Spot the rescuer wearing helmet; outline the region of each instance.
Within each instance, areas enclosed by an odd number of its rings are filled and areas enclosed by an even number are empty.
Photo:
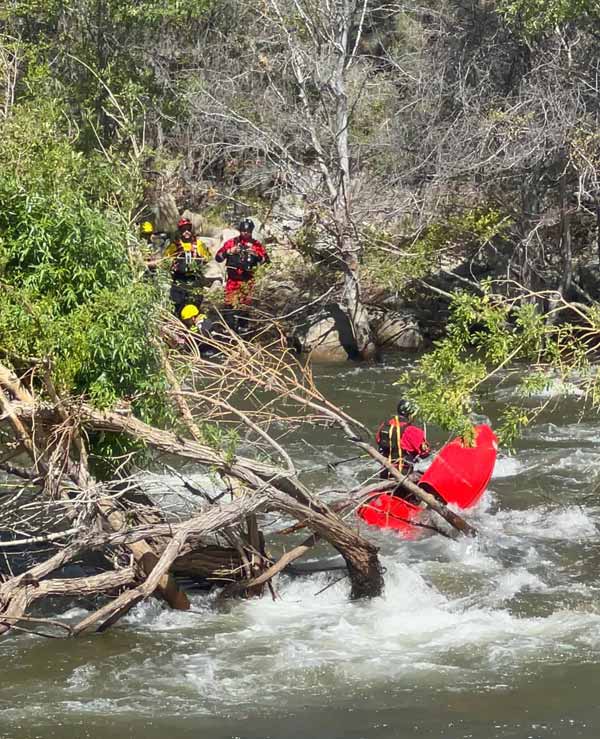
[[[152,223],[146,220],[141,223],[139,228],[140,232],[140,235],[148,244],[154,231],[154,227]]]
[[[402,399],[398,402],[396,415],[381,424],[376,432],[375,439],[379,452],[412,481],[417,482],[421,475],[413,471],[413,467],[418,460],[430,456],[430,447],[423,430],[409,422],[414,413],[413,406],[407,401]],[[390,476],[388,470],[384,468],[381,473],[380,477],[387,480]]]
[[[219,249],[215,256],[217,262],[225,261],[227,274],[227,278],[225,286],[225,304],[235,308],[241,305],[248,306],[252,303],[252,291],[254,280],[254,270],[262,264],[268,263],[269,259],[264,246],[251,236],[255,226],[251,219],[245,218],[238,224],[239,236],[229,240]]]
[[[178,223],[178,236],[173,243],[168,246],[165,252],[165,256],[172,257],[171,269],[172,283],[170,294],[171,299],[175,305],[175,310],[178,315],[186,303],[192,303],[201,299],[201,292],[203,285],[203,272],[204,266],[210,259],[210,253],[200,238],[194,234],[192,223],[188,218],[182,217]]]
[[[150,274],[154,273],[162,260],[170,241],[168,233],[156,231],[154,225],[149,221],[145,221],[140,224],[139,229],[140,235],[147,244],[147,248],[143,255],[147,269]]]
[[[189,351],[197,350],[203,355],[211,354],[215,351],[210,343],[206,343],[212,336],[212,323],[205,314],[200,311],[197,305],[189,303],[182,307],[179,314],[181,320],[188,330],[182,342],[183,346]]]

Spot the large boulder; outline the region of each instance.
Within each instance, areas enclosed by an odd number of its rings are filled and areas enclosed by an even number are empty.
[[[407,350],[415,351],[421,348],[424,339],[418,323],[414,315],[408,311],[404,312],[376,308],[369,311],[372,329],[377,346],[381,348]]]
[[[292,341],[298,351],[310,354],[312,359],[318,361],[338,361],[357,358],[357,350],[350,324],[347,317],[336,304],[330,304],[325,308],[304,319],[303,324],[296,327]],[[369,312],[376,345],[380,348],[408,351],[416,351],[422,347],[423,337],[419,326],[414,315],[408,312],[391,311],[379,308],[374,308]]]
[[[186,209],[181,213],[181,217],[188,218],[191,222],[193,227],[194,233],[199,234],[204,233],[204,219],[202,215],[196,212],[194,212],[188,209]]]
[[[293,340],[298,350],[310,354],[312,359],[318,361],[339,361],[348,359],[356,356],[356,347],[348,320],[338,306],[331,305],[317,313],[305,319],[304,323],[298,327]]]
[[[227,228],[223,228],[218,235],[220,246],[224,245],[227,241],[240,235],[238,229]]]
[[[174,233],[179,217],[179,211],[175,199],[171,193],[163,193],[159,198],[154,209],[156,214],[155,221],[155,228],[159,231],[170,233]]]
[[[202,241],[208,249],[212,258],[207,264],[204,270],[204,277],[206,281],[210,283],[210,289],[220,289],[224,283],[225,279],[225,267],[224,263],[218,263],[213,259],[221,245],[220,239],[202,235],[200,237]]]
[[[282,239],[296,232],[301,229],[304,223],[305,213],[305,199],[300,193],[286,193],[274,205],[271,218],[272,222],[271,229],[275,238]]]

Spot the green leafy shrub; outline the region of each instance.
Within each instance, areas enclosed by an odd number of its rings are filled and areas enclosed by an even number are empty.
[[[126,397],[148,418],[159,414],[162,382],[157,355],[151,339],[156,333],[157,293],[129,252],[128,212],[139,195],[139,181],[134,167],[93,154],[87,156],[78,151],[63,108],[54,100],[28,102],[16,107],[12,115],[3,125],[0,140],[0,166],[4,174],[0,181],[0,352],[13,365],[41,361],[50,363],[56,385],[62,393],[81,393],[99,407],[107,407]]]
[[[494,387],[500,379],[512,374],[518,378],[517,393],[523,400],[538,394],[552,385],[560,396],[561,389],[574,385],[582,388],[593,404],[598,404],[600,381],[591,359],[597,338],[597,328],[593,323],[595,314],[592,309],[583,325],[549,322],[534,302],[509,298],[491,292],[491,285],[484,285],[486,292],[482,295],[458,293],[454,296],[446,337],[435,344],[432,352],[424,356],[413,370],[404,374],[398,382],[411,388],[406,394],[416,402],[425,418],[457,433],[465,433],[471,425],[470,417],[488,390]],[[520,431],[543,406],[529,407],[525,405],[508,407],[504,412],[498,432],[503,443],[511,444]]]

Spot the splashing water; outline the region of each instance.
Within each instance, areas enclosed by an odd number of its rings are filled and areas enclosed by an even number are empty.
[[[600,612],[597,579],[599,561],[596,543],[600,513],[587,469],[594,462],[600,430],[591,419],[580,426],[558,410],[553,418],[529,430],[514,456],[499,458],[490,487],[477,509],[467,515],[480,532],[477,539],[455,541],[433,536],[412,543],[362,524],[360,530],[380,547],[386,582],[384,597],[365,602],[349,602],[347,581],[338,570],[305,577],[282,576],[277,583],[278,598],[218,604],[214,595],[193,595],[193,612],[171,612],[154,600],[140,605],[115,629],[101,636],[54,643],[30,637],[1,642],[3,673],[0,707],[4,709],[0,737],[49,736],[73,737],[158,736],[271,737],[373,737],[426,736],[499,738],[596,737],[600,717],[594,685],[600,674]],[[372,472],[358,461],[339,466],[335,473],[323,472],[322,487],[354,485]],[[349,370],[346,381],[355,376],[375,395],[386,396],[372,369]],[[316,441],[325,460],[349,457],[348,447]],[[349,407],[360,394],[356,381],[341,396]],[[86,611],[80,607],[64,615],[74,621]],[[367,422],[375,427],[381,405]],[[305,445],[296,450],[310,462]]]

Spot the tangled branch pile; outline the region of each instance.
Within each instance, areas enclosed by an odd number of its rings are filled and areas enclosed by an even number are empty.
[[[227,586],[226,593],[255,593],[291,559],[289,551],[283,564],[274,564],[266,554],[264,539],[255,514],[268,511],[295,517],[314,532],[309,544],[321,536],[342,554],[348,566],[353,597],[377,595],[383,586],[376,548],[352,530],[348,524],[299,481],[292,459],[271,433],[275,424],[299,423],[300,414],[284,417],[279,410],[283,402],[302,410],[303,421],[356,423],[326,402],[315,388],[310,376],[286,355],[258,345],[247,345],[231,336],[232,345],[220,345],[224,357],[217,362],[161,352],[173,408],[173,421],[169,429],[150,426],[124,408],[104,412],[79,399],[59,397],[45,368],[34,365],[19,376],[3,365],[0,371],[3,452],[0,467],[7,475],[2,491],[4,575],[0,591],[0,628],[3,634],[22,618],[34,602],[50,596],[104,594],[112,596],[101,607],[72,628],[72,633],[109,627],[141,600],[155,593],[175,609],[189,608],[188,598],[175,581],[174,574]],[[160,466],[160,455],[169,455],[172,464],[193,463],[195,469],[219,475],[229,493],[216,500],[199,487],[192,511],[175,519],[152,502],[144,487],[150,478],[132,470],[132,459],[112,457],[114,476],[103,480],[93,475],[90,448],[101,433],[142,443],[147,449],[148,468]],[[243,438],[249,457],[227,449],[214,438],[222,424],[229,422]],[[67,564],[88,559],[93,551],[103,572],[67,578],[55,575]],[[11,573],[7,551],[36,549],[36,563],[22,574]],[[258,391],[269,389],[271,397],[258,402]],[[271,462],[265,462],[267,448]]]

